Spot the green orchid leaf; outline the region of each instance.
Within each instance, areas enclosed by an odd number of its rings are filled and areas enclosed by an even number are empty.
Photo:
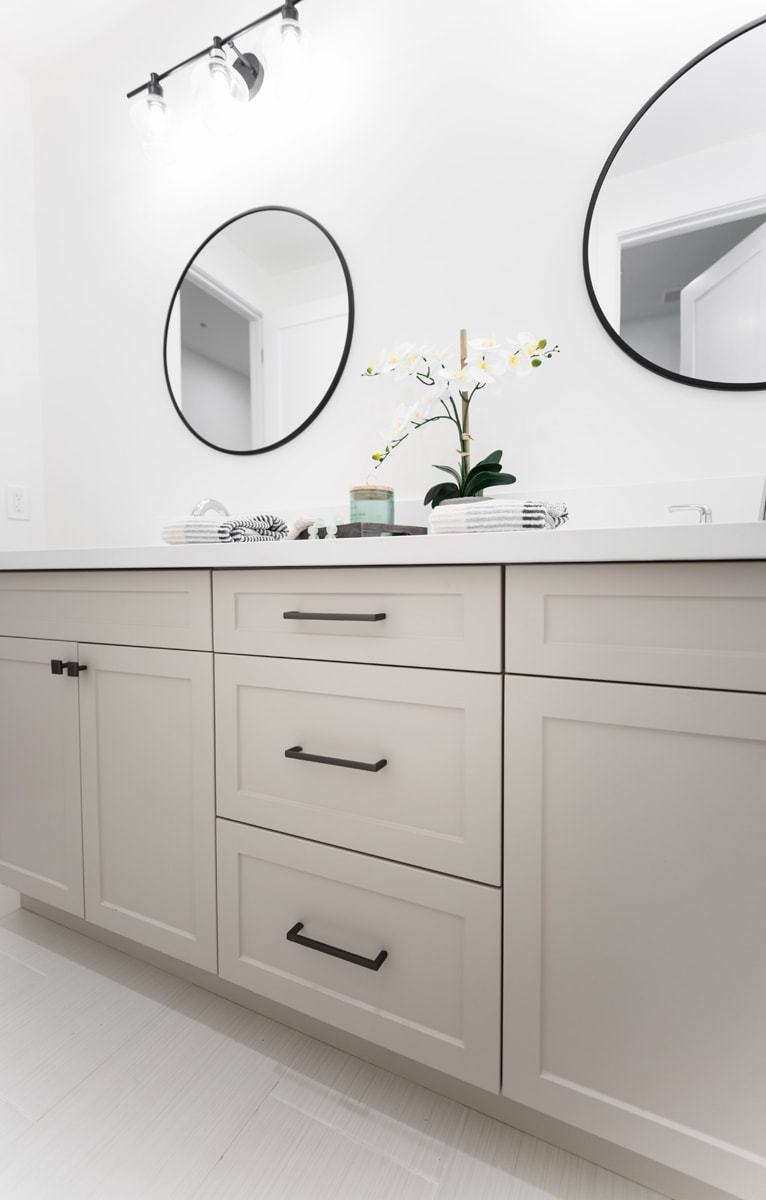
[[[547,345],[547,339],[542,338],[538,343],[536,349],[539,350],[544,350]]]
[[[463,490],[463,495],[476,495],[486,488],[516,483],[516,477],[509,473],[491,474],[493,473],[482,473],[477,475],[471,480],[466,483]]]
[[[496,450],[471,468],[466,477],[466,483],[477,474],[485,472],[499,472],[503,469],[500,461],[502,454],[502,450]]]
[[[495,450],[485,457],[477,466],[484,466],[490,464],[499,464],[502,456],[502,450]]]
[[[492,463],[488,464],[480,463],[474,466],[468,473],[466,477],[466,482],[479,473],[498,473],[502,471],[502,463]]]
[[[434,468],[447,473],[453,477],[458,485],[460,485],[461,479],[459,472],[454,468],[449,466],[433,464]]]
[[[531,358],[531,366],[534,368],[538,367],[543,364],[541,358]]]
[[[423,505],[431,504],[434,508],[444,500],[450,498],[457,497],[461,494],[456,484],[447,482],[434,485],[427,492],[423,499]]]

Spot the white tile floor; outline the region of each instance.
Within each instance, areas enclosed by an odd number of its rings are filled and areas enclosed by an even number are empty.
[[[7,1200],[283,1200],[657,1200],[656,1194],[428,1091],[25,911],[13,911],[16,897],[0,887],[0,1196]]]

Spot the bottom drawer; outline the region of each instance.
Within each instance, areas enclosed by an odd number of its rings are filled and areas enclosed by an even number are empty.
[[[500,1046],[500,932],[501,892],[497,889],[228,821],[218,820],[219,972],[222,978],[489,1091],[499,1092]],[[320,944],[320,948],[287,938],[286,934]],[[334,949],[353,955],[353,960],[333,954]]]

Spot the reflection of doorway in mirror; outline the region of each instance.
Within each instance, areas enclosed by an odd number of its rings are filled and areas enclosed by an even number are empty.
[[[630,347],[653,364],[689,377],[724,382],[745,382],[766,378],[766,254],[766,211],[753,212],[751,205],[748,215],[698,214],[693,221],[669,222],[667,227],[658,224],[644,230],[634,230],[620,242],[619,334]]]
[[[263,324],[260,312],[202,272],[191,269],[180,289],[180,365],[182,408],[184,416],[205,439],[217,445],[249,448],[260,443],[263,436]]]

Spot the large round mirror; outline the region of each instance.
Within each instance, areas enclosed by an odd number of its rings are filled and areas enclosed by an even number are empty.
[[[610,335],[635,360],[658,373],[694,386],[735,390],[766,389],[766,85],[766,17],[761,17],[705,50],[683,68],[648,101],[621,136],[601,172],[587,214],[583,250],[586,285],[595,310]]]
[[[353,293],[347,265],[335,241],[317,221],[302,212],[282,207],[262,207],[242,213],[218,228],[202,243],[185,268],[172,296],[165,328],[164,356],[167,385],[179,415],[192,433],[212,447],[233,454],[256,454],[284,444],[303,430],[327,403],[345,367],[353,330]]]

